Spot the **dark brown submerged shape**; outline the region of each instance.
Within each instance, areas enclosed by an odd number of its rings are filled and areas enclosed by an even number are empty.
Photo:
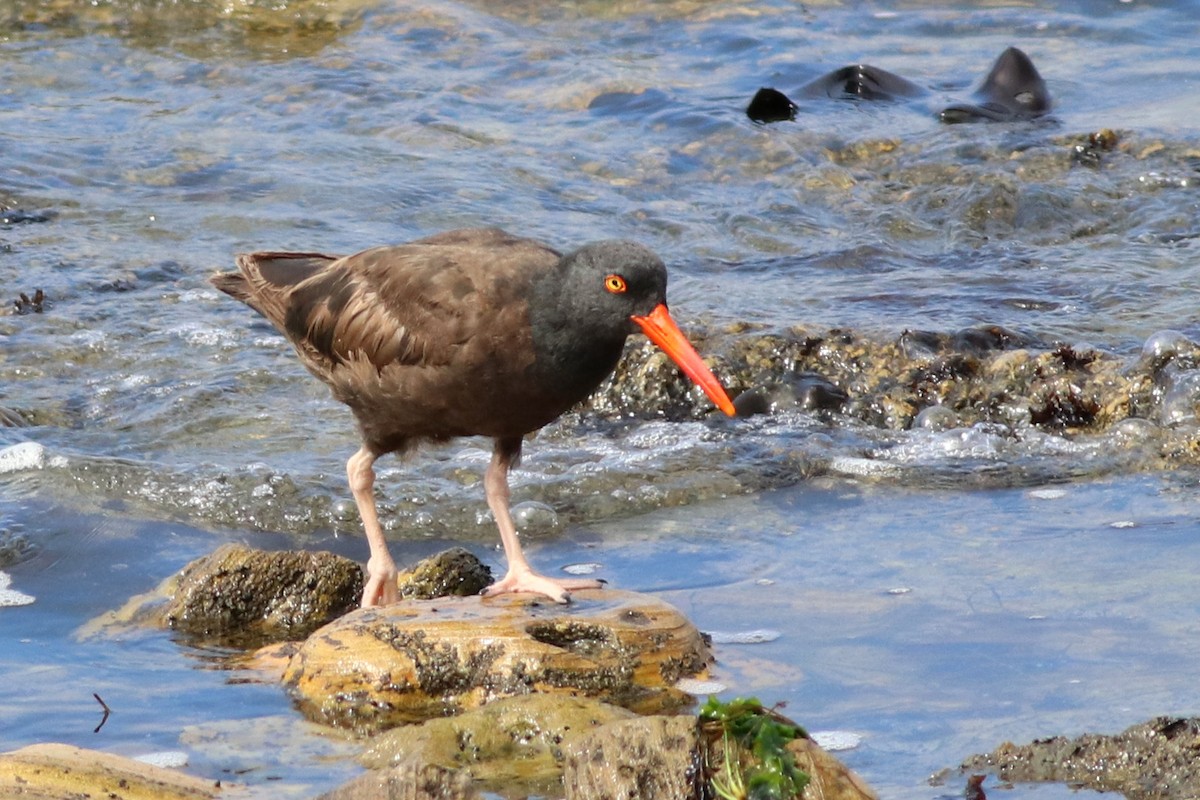
[[[589,244],[565,256],[542,244],[495,229],[468,229],[447,232],[406,244],[374,248],[343,258],[310,253],[265,252],[238,256],[238,271],[214,275],[214,286],[260,312],[291,341],[305,366],[355,413],[363,445],[347,464],[348,479],[371,547],[363,606],[396,601],[396,570],[378,521],[373,492],[375,459],[390,452],[404,453],[420,442],[472,435],[492,436],[496,444],[485,478],[486,499],[497,521],[508,562],[508,573],[484,594],[530,591],[565,603],[569,590],[598,586],[596,580],[552,580],[534,572],[524,558],[508,508],[507,470],[519,459],[523,436],[544,426],[590,395],[615,368],[627,336],[640,330],[672,357],[727,415],[735,413],[727,394],[671,319],[665,301],[667,277],[664,265],[652,252],[635,243],[614,240]]]

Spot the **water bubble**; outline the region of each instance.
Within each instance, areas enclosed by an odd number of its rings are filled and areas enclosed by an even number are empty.
[[[526,501],[511,507],[511,514],[518,529],[523,533],[529,535],[549,534],[559,531],[562,527],[556,511],[550,506],[544,503],[536,501]]]
[[[1200,402],[1200,370],[1181,370],[1171,375],[1163,395],[1161,405],[1161,420],[1164,425],[1173,425],[1192,422],[1197,419],[1197,407]]]
[[[954,411],[942,405],[934,405],[923,409],[915,418],[912,425],[913,429],[926,429],[934,431],[944,431],[958,426],[959,422],[958,418]]]
[[[1186,350],[1190,350],[1193,346],[1186,336],[1179,331],[1171,330],[1162,330],[1153,334],[1145,341],[1142,351],[1143,357],[1158,360],[1164,360],[1173,358]]]

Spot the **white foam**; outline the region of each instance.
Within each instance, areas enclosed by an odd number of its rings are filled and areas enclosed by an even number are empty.
[[[692,678],[681,678],[675,683],[674,688],[694,696],[717,694],[726,690],[727,686],[717,681]]]
[[[714,631],[709,633],[714,644],[758,644],[772,642],[782,636],[779,631],[767,629],[756,629],[747,631],[727,632]]]
[[[853,749],[859,746],[862,741],[862,736],[856,733],[845,731],[832,730],[826,731],[809,732],[809,738],[815,742],[826,751],[841,751]]]
[[[134,760],[140,762],[163,768],[181,768],[188,765],[188,757],[187,753],[180,751],[162,751],[160,752],[148,753],[134,757]]]
[[[563,572],[573,575],[588,575],[593,574],[602,568],[601,564],[594,562],[570,564],[561,568]]]
[[[35,469],[42,469],[46,463],[46,450],[44,446],[35,442],[22,442],[0,449],[0,474]]]
[[[32,596],[16,590],[10,589],[12,580],[10,575],[0,571],[0,607],[12,607],[28,605],[34,603],[36,598]]]

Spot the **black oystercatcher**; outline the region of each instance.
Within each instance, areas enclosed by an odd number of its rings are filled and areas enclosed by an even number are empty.
[[[628,334],[641,330],[679,365],[727,415],[735,414],[731,400],[671,319],[665,301],[667,274],[662,261],[641,245],[622,241],[591,243],[565,256],[540,243],[493,228],[449,231],[403,245],[379,247],[341,258],[311,253],[269,252],[238,256],[238,271],[212,276],[215,287],[257,310],[291,341],[305,366],[355,413],[363,444],[347,463],[348,480],[371,547],[363,606],[396,601],[396,570],[377,517],[373,488],[375,459],[389,452],[403,453],[422,441],[444,441],[456,436],[481,435],[494,438],[494,452],[485,476],[486,499],[499,526],[509,572],[483,593],[532,592],[566,603],[569,590],[598,587],[595,580],[554,580],[534,572],[524,557],[509,510],[508,469],[518,460],[524,435],[541,428],[590,395],[615,367]]]

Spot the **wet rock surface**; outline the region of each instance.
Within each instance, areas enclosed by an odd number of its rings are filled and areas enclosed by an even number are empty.
[[[846,331],[813,332],[799,327],[780,332],[748,332],[720,342],[704,342],[703,350],[718,353],[713,366],[729,389],[741,414],[750,415],[797,408],[829,412],[879,428],[903,431],[921,425],[921,414],[935,408],[950,412],[957,427],[996,423],[1013,430],[1032,428],[1063,434],[1102,433],[1132,419],[1163,432],[1162,460],[1195,463],[1200,459],[1195,423],[1200,405],[1200,346],[1178,333],[1165,330],[1148,339],[1142,353],[1127,357],[1081,344],[1042,343],[1023,334],[992,325],[945,334],[909,330],[891,339]],[[710,406],[647,344],[632,344],[614,376],[589,403],[594,410],[611,414],[624,407],[644,416],[662,414],[671,418],[698,418],[710,413]]]
[[[134,597],[122,608],[94,619],[82,630],[86,634],[142,625],[175,629],[193,643],[247,649],[270,643],[295,643],[328,622],[359,607],[364,579],[360,564],[332,553],[297,550],[267,551],[230,543],[190,563],[150,592]],[[491,570],[465,548],[450,548],[420,561],[397,577],[402,598],[410,599],[476,595],[491,582]],[[5,550],[0,546],[0,565]]]
[[[290,551],[262,551],[235,544],[226,544],[209,556],[192,563],[180,574],[170,602],[159,614],[168,627],[196,636],[269,641],[301,638],[315,628],[355,607],[361,595],[362,575],[360,565],[343,557],[324,552]]]
[[[661,800],[690,800],[704,796],[706,777],[703,764],[702,740],[696,718],[652,716],[608,724],[569,747],[563,777],[567,800],[652,797]]]
[[[371,769],[385,769],[411,759],[449,769],[462,770],[486,790],[546,794],[560,793],[565,751],[600,727],[616,721],[636,718],[634,712],[587,697],[565,697],[559,694],[532,694],[504,698],[452,717],[433,719],[420,725],[402,726],[372,737],[360,761]]]
[[[316,800],[475,800],[482,796],[474,786],[468,773],[423,762],[416,757],[396,766],[366,774],[332,791],[320,795]]]
[[[1200,718],[1159,717],[1131,727],[1116,735],[1088,733],[1076,738],[1060,737],[1038,740],[1025,745],[1003,744],[990,753],[969,757],[961,766],[968,771],[992,771],[1004,780],[1016,782],[1060,782],[1105,792],[1118,792],[1130,800],[1173,800],[1200,796]]]
[[[65,744],[49,743],[34,745],[0,755],[0,796],[28,798],[35,800],[102,797],[111,800],[143,800],[150,797],[159,800],[210,800],[222,796],[220,783],[111,754],[88,750]]]
[[[644,714],[688,705],[692,698],[673,686],[679,679],[703,674],[711,657],[701,633],[675,609],[654,597],[605,589],[575,592],[569,608],[545,603],[529,596],[516,595],[412,601],[352,612],[310,636],[291,660],[283,680],[302,711],[312,720],[366,733],[456,713],[502,697],[535,693],[596,697]]]

